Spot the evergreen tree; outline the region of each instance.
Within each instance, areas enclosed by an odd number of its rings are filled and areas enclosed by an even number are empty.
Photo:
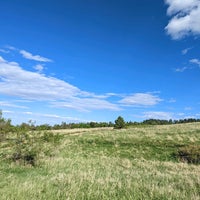
[[[126,124],[126,123],[123,118],[124,117],[119,116],[115,121],[115,123],[114,128],[119,129],[125,128]]]

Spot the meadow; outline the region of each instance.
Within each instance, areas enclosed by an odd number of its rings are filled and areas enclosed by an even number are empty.
[[[131,127],[119,130],[111,128],[60,130],[42,133],[35,131],[23,135],[24,140],[21,140],[17,143],[12,143],[20,134],[8,134],[6,139],[0,142],[0,200],[42,200],[46,199],[51,200],[79,200],[116,199],[123,200],[127,199],[134,200],[196,200],[200,199],[200,165],[196,162],[190,162],[186,155],[181,156],[181,150],[195,149],[196,153],[195,158],[197,162],[199,158],[200,138],[200,123],[188,123],[188,124],[141,126]],[[37,159],[34,164],[22,162],[18,159],[11,159],[10,155],[16,150],[22,154],[23,150],[29,151],[28,147],[37,149],[39,153],[35,154]],[[32,140],[33,136],[40,139]],[[26,135],[32,134],[30,137]]]

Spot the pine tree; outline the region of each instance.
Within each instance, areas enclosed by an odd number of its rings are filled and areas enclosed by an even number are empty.
[[[115,121],[114,129],[115,128],[116,129],[120,129],[125,128],[126,124],[123,118],[124,117],[119,116]]]

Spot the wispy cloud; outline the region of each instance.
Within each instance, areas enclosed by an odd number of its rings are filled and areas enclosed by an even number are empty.
[[[50,100],[61,99],[80,94],[81,91],[76,87],[68,83],[58,79],[51,77],[47,77],[44,75],[37,73],[28,71],[21,68],[18,63],[5,61],[3,58],[0,58],[0,76],[2,80],[0,83],[0,91],[1,93],[10,95],[14,96],[18,96],[22,98],[28,99],[41,100]]]
[[[42,101],[47,101],[56,107],[62,107],[75,109],[81,111],[87,111],[97,109],[116,110],[120,110],[120,107],[116,104],[110,102],[98,95],[85,91],[83,91],[76,87],[62,80],[52,77],[48,77],[43,74],[35,73],[37,72],[32,72],[22,69],[18,63],[12,62],[8,62],[0,56],[0,93],[3,94],[16,97],[27,100]],[[106,95],[102,95],[106,97]]]
[[[183,54],[181,55],[186,55],[192,48],[192,47],[184,49],[183,49],[181,53]]]
[[[2,113],[5,114],[7,113],[12,114],[15,112],[13,111],[7,110],[3,110]]]
[[[168,102],[171,103],[175,103],[176,101],[176,99],[172,98],[171,99],[170,98]]]
[[[172,17],[168,24],[165,28],[168,34],[174,39],[181,39],[189,35],[200,35],[200,25],[199,21],[200,17],[200,1],[198,0],[165,0],[165,3],[169,6],[167,12],[168,15]]]
[[[23,106],[22,106],[12,103],[5,101],[0,101],[0,107],[5,107],[18,108],[26,109],[29,107]]]
[[[17,50],[17,48],[9,45],[6,45],[5,48],[13,51]]]
[[[31,53],[24,50],[20,50],[19,53],[25,58],[31,60],[43,62],[52,62],[52,60],[41,56],[39,55],[32,55]]]
[[[185,107],[184,110],[189,111],[193,109],[192,107]]]
[[[143,114],[143,118],[148,119],[161,119],[165,120],[174,119],[174,114],[169,112],[155,111],[150,111],[148,112],[144,112]]]
[[[9,62],[0,56],[0,94],[7,95],[15,98],[15,102],[25,101],[27,105],[31,104],[35,102],[45,102],[45,105],[52,108],[62,108],[75,110],[81,112],[89,112],[95,110],[101,110],[120,111],[125,109],[125,107],[147,107],[156,105],[163,101],[158,95],[158,92],[149,93],[121,94],[114,93],[96,94],[92,92],[84,91],[77,87],[67,82],[60,79],[45,75],[44,73],[40,73],[43,69],[43,65],[35,65],[36,72],[29,71],[22,68],[19,63],[13,62]]]
[[[162,99],[155,95],[148,93],[137,93],[133,94],[124,98],[121,100],[119,102],[126,106],[152,106],[157,104],[162,101]]]
[[[200,68],[200,60],[198,59],[192,59],[191,58],[190,63],[197,64]]]
[[[103,109],[108,110],[119,111],[122,109],[116,104],[114,104],[106,100],[94,98],[86,98],[72,97],[74,98],[67,99],[64,101],[57,101],[51,102],[51,103],[53,107],[62,108],[69,108],[77,110],[83,112],[88,112],[92,110],[101,110]]]
[[[173,69],[176,71],[174,72],[183,72],[187,70],[190,70],[196,68],[193,66],[189,66],[185,67]],[[199,68],[200,66],[200,60],[195,58],[196,59],[193,59],[189,60],[190,65],[191,63],[197,65]]]
[[[3,63],[7,61],[2,57],[0,55],[0,62]]]
[[[9,53],[9,51],[4,49],[0,49],[0,52],[5,53]]]
[[[88,120],[79,118],[78,117],[61,115],[59,114],[48,113],[44,113],[28,111],[24,112],[25,111],[18,111],[6,110],[2,110],[4,116],[5,114],[7,118],[14,118],[18,125],[19,124],[23,122],[27,122],[30,120],[35,123],[40,124],[45,124],[47,123],[52,125],[56,124],[60,124],[61,122],[65,121],[68,123],[88,122]],[[16,118],[18,119],[15,119]]]
[[[176,72],[183,72],[188,69],[190,69],[190,67],[184,67],[180,68],[176,68],[175,71]]]
[[[44,70],[44,66],[40,64],[36,64],[38,65],[34,66],[34,69],[38,71],[40,73]]]
[[[10,51],[14,51],[19,53],[20,54],[25,58],[29,60],[32,60],[40,62],[54,62],[51,59],[44,57],[40,55],[34,55],[31,53],[25,50],[21,50],[13,46],[7,45],[4,47],[9,50],[0,49],[0,52],[9,53]]]
[[[47,119],[49,118],[63,121],[67,121],[80,122],[84,122],[85,120],[75,117],[63,116],[55,114],[38,113],[36,113],[38,112],[21,112],[21,114],[32,116],[33,118],[35,117],[39,118],[37,117],[43,118],[47,118]]]

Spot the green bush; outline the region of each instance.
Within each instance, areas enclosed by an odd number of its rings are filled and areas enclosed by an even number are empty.
[[[40,142],[34,133],[34,132],[17,131],[16,138],[15,137],[12,141],[12,152],[11,157],[12,161],[17,162],[24,165],[29,164],[33,166],[37,165],[36,164],[37,158],[42,148],[42,146],[40,143]]]
[[[9,145],[11,149],[10,153],[8,157],[13,161],[20,164],[25,165],[37,166],[39,159],[43,156],[52,156],[53,154],[53,149],[54,149],[56,145],[58,145],[63,137],[63,136],[58,134],[54,134],[50,132],[46,132],[32,131],[22,130],[21,128],[17,130],[16,130],[15,134],[12,134],[8,141]]]
[[[6,134],[10,133],[11,131],[12,133],[13,127],[11,124],[11,121],[12,120],[3,118],[1,109],[0,112],[0,142],[4,141],[6,138]]]
[[[53,132],[43,132],[45,133],[41,136],[41,140],[45,142],[50,142],[51,143],[58,144],[61,140],[62,138],[63,140],[63,135],[57,134],[51,133]]]

